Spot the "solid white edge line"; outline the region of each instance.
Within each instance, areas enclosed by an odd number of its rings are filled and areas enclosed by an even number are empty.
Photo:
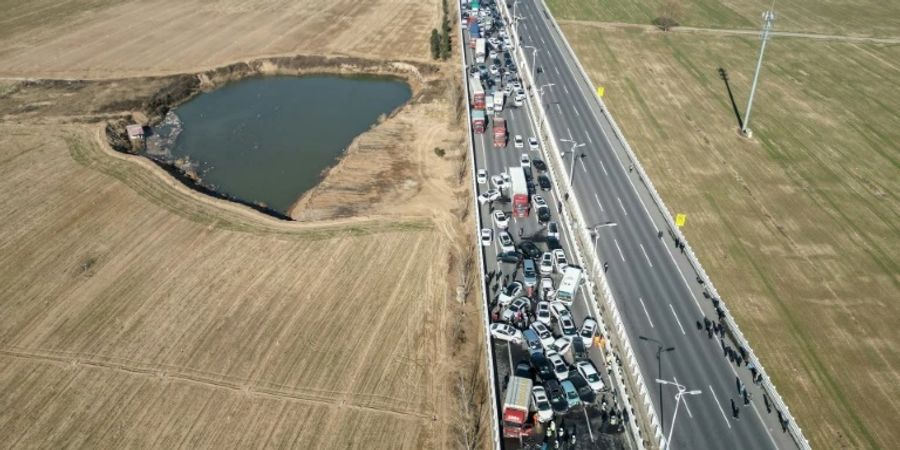
[[[644,303],[642,298],[639,297],[639,300],[647,318],[649,323],[651,326],[651,328],[655,328],[652,321],[650,317],[647,309]]]
[[[672,313],[683,335],[686,335],[685,329],[683,327],[671,303],[669,303],[669,306]]]

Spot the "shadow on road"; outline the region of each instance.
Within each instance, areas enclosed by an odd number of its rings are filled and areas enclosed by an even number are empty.
[[[723,81],[725,85],[736,119],[738,123],[739,129],[743,129],[743,121],[739,110],[734,98],[733,93],[730,86],[728,75],[726,69],[720,67],[718,70],[719,74]]]

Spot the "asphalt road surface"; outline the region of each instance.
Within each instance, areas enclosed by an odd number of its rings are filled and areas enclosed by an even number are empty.
[[[785,431],[776,411],[770,409],[761,389],[754,385],[750,369],[726,358],[726,349],[735,347],[730,341],[705,330],[704,317],[716,324],[717,316],[711,301],[704,297],[703,287],[667,232],[661,215],[631,164],[622,144],[603,115],[592,86],[585,81],[541,1],[519,0],[512,13],[519,17],[517,32],[529,65],[534,57],[535,85],[554,84],[544,88],[542,98],[548,121],[557,139],[573,140],[581,145],[573,170],[574,190],[586,222],[593,224],[613,222],[617,226],[598,229],[596,252],[608,265],[607,277],[648,387],[665,436],[669,434],[675,411],[676,386],[655,383],[656,378],[679,383],[689,391],[698,390],[699,394],[682,396],[670,448],[697,449],[739,448],[744,449],[795,448],[794,443]],[[477,155],[492,168],[511,164],[518,152],[508,150]],[[529,125],[520,122],[517,112],[512,115],[511,135]],[[571,148],[571,143],[557,142],[561,151]],[[535,134],[529,130],[521,133],[527,137]],[[572,156],[566,155],[566,171]],[[741,387],[749,393],[745,402]]]

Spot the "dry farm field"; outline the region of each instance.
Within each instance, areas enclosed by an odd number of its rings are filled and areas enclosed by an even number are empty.
[[[123,2],[98,0],[0,2],[0,206],[5,212],[0,228],[0,430],[4,448],[237,448],[260,447],[329,448],[452,448],[488,436],[482,345],[475,291],[468,273],[470,259],[467,175],[454,66],[428,62],[427,35],[440,21],[440,3],[386,0],[333,2],[253,0]],[[300,222],[279,221],[247,207],[194,192],[144,158],[114,152],[105,140],[103,120],[141,116],[154,95],[186,79],[197,78],[206,89],[218,85],[211,72],[227,78],[257,73],[303,73],[306,63],[343,73],[359,73],[373,67],[405,73],[413,88],[413,100],[354,141],[343,159],[292,213]],[[448,151],[444,159],[434,155],[434,146]]]
[[[718,68],[726,69],[739,111],[745,109],[759,38],[712,31],[663,33],[643,26],[648,23],[634,14],[605,15],[635,2],[612,2],[608,8],[592,8],[593,2],[554,0],[550,2],[563,19],[562,28],[595,83],[606,87],[605,101],[671,210],[687,214],[686,235],[815,448],[892,448],[900,438],[895,418],[900,414],[900,333],[895,325],[900,319],[900,197],[900,99],[897,82],[900,77],[900,44],[777,36],[770,42],[752,117],[753,141],[739,137],[737,119]],[[853,29],[863,35],[900,39],[896,2],[862,2],[874,7],[848,16],[832,16],[804,25],[786,4],[784,27],[776,21],[776,30],[826,32],[816,24],[845,20],[871,26]],[[710,27],[732,27],[735,14],[705,15],[712,7],[746,12],[748,28],[758,25],[753,16],[768,5],[703,0],[689,5],[686,23]],[[615,21],[635,20],[636,25],[584,21],[584,17]],[[837,7],[828,3],[815,11]]]

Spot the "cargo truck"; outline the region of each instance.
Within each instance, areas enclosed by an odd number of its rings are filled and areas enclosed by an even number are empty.
[[[475,48],[477,40],[481,38],[480,26],[477,22],[469,24],[469,44],[470,48]]]
[[[482,86],[481,82],[478,78],[472,77],[470,81],[472,94],[473,98],[472,103],[473,108],[479,110],[485,110],[485,92]]]
[[[567,267],[563,272],[563,277],[560,283],[557,293],[557,300],[568,306],[572,305],[574,301],[581,282],[582,272],[580,268],[572,267]]]
[[[484,133],[485,129],[485,115],[484,111],[480,110],[473,110],[471,115],[472,119],[472,124],[474,132],[480,134]]]
[[[495,91],[493,98],[493,108],[495,112],[502,112],[505,100],[504,93],[503,91]]]
[[[506,147],[507,132],[506,127],[506,120],[502,118],[498,117],[494,119],[493,132],[493,147],[498,148]]]
[[[532,380],[527,378],[517,376],[513,376],[508,385],[502,412],[503,433],[505,438],[514,438],[531,436],[533,429],[532,425],[529,421],[529,416],[530,402],[533,384]]]
[[[514,217],[520,218],[527,217],[530,209],[529,192],[524,170],[521,166],[509,167],[510,183],[511,187],[509,193],[512,203],[512,213]]]
[[[483,38],[476,39],[475,54],[475,63],[481,64],[485,62],[486,52],[486,40]]]

